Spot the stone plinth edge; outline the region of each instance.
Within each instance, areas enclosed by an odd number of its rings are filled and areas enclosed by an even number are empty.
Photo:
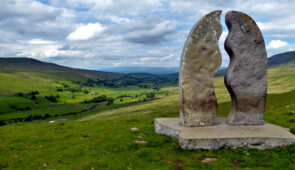
[[[155,129],[156,133],[166,135],[175,138],[179,138],[179,143],[182,149],[189,150],[197,149],[216,150],[222,148],[255,148],[263,150],[266,149],[270,149],[279,146],[284,146],[289,145],[295,143],[295,136],[289,132],[289,129],[274,124],[266,123],[264,125],[248,126],[237,126],[229,125],[225,123],[225,118],[217,118],[213,126],[199,127],[183,127],[179,122],[179,118],[156,118],[154,121]]]

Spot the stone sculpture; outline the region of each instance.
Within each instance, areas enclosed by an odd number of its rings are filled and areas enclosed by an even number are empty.
[[[235,11],[231,11],[226,14],[226,24],[229,29],[229,34],[225,43],[225,48],[230,57],[230,64],[226,73],[225,79],[225,83],[232,99],[232,108],[228,118],[223,118],[219,117],[215,119],[217,108],[217,103],[213,87],[213,77],[217,70],[221,61],[221,57],[218,45],[218,40],[221,34],[222,29],[219,21],[221,11],[214,11],[205,16],[194,26],[189,35],[185,44],[182,54],[180,74],[179,78],[180,84],[180,118],[155,118],[154,123],[156,133],[165,135],[179,139],[179,143],[182,149],[188,150],[197,149],[204,149],[213,150],[223,148],[234,148],[243,147],[247,148],[268,149],[279,146],[285,146],[295,143],[295,136],[286,128],[264,122],[263,118],[264,114],[267,82],[267,59],[264,41],[261,33],[258,27],[251,17],[243,13]]]
[[[186,42],[183,49],[180,67],[179,79],[180,93],[180,120],[181,124],[188,127],[213,125],[217,111],[217,101],[213,86],[213,78],[218,69],[221,64],[221,55],[218,44],[219,38],[222,32],[222,27],[220,23],[220,19],[221,11],[213,11],[202,18],[195,24],[187,38]]]
[[[261,32],[253,19],[249,16],[243,13],[235,11],[231,11],[226,14],[226,24],[230,30],[225,42],[225,49],[230,57],[230,63],[225,76],[225,84],[231,96],[232,102],[232,106],[231,111],[226,121],[228,123],[234,125],[259,125],[264,124],[264,117],[265,105],[267,90],[267,55],[264,40]]]

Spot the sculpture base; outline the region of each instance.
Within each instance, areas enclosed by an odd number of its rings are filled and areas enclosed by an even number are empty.
[[[199,127],[186,127],[182,126],[179,122],[179,118],[156,118],[154,121],[155,129],[156,133],[166,135],[175,138],[179,138],[179,143],[182,149],[188,150],[199,149],[216,150],[222,148],[242,148],[240,147],[249,148],[255,148],[263,150],[266,149],[270,149],[274,147],[290,145],[295,143],[295,136],[291,133],[290,133],[288,128],[284,128],[280,126],[272,124],[266,123],[264,125],[246,126],[235,126],[229,125],[225,123],[225,118],[216,118],[215,124],[213,126]]]

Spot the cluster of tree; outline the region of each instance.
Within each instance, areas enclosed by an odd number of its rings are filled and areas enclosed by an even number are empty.
[[[57,102],[57,98],[61,97],[57,94],[56,96],[53,95],[45,96],[45,100],[46,99],[52,102],[56,103]]]
[[[51,115],[47,113],[42,114],[38,115],[33,115],[31,114],[23,118],[16,118],[5,120],[0,120],[0,126],[1,126],[12,123],[21,122],[29,122],[35,120],[42,120],[50,118],[56,118],[54,117],[64,116],[75,115],[83,113],[94,109],[98,106],[95,105],[92,105],[90,108],[81,110],[82,111],[70,112],[62,114],[57,114]]]
[[[65,91],[69,91],[73,93],[78,92],[82,92],[86,94],[87,94],[90,92],[86,89],[82,89],[82,87],[80,86],[71,86],[63,82],[55,82],[62,85],[63,86],[60,86],[56,87],[56,91],[59,92]],[[81,81],[73,81],[73,83],[77,84],[81,84]]]
[[[40,91],[32,91],[28,93],[19,92],[14,95],[20,97],[25,97],[31,99],[32,100],[36,100],[37,99],[36,95],[41,93],[38,92]]]
[[[110,97],[107,97],[106,95],[102,95],[100,96],[92,98],[94,99],[88,100],[84,100],[83,104],[84,103],[98,103],[107,102],[108,106],[109,105],[114,103],[114,98]]]
[[[120,78],[110,79],[100,79],[94,80],[88,79],[87,81],[83,82],[78,82],[82,84],[81,85],[85,86],[89,86],[93,87],[95,85],[100,86],[104,86],[113,88],[117,88],[129,86],[137,86],[143,88],[152,88],[158,90],[162,87],[164,86],[171,85],[176,85],[178,81],[178,76],[173,75],[167,76],[144,76],[142,77],[130,75],[126,75]]]
[[[18,107],[14,105],[12,105],[11,108],[18,111],[22,111],[31,110],[31,107],[27,106],[23,107]]]
[[[30,96],[34,96],[41,93],[38,92],[40,91],[32,91],[28,93],[19,92],[14,95],[20,97]]]

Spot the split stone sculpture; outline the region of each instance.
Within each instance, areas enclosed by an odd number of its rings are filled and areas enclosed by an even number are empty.
[[[264,124],[264,116],[267,88],[267,55],[264,40],[261,32],[253,19],[249,16],[243,13],[235,11],[231,11],[226,14],[226,24],[230,30],[225,42],[225,49],[230,57],[230,63],[225,76],[225,84],[231,96],[232,102],[232,106],[231,111],[227,119],[227,123],[234,125],[259,125]]]
[[[202,18],[195,24],[187,38],[186,42],[183,49],[180,66],[179,80],[180,92],[180,120],[181,124],[188,127],[213,125],[217,111],[217,101],[213,86],[213,78],[218,69],[221,64],[221,55],[218,44],[219,38],[222,32],[222,27],[220,23],[220,19],[221,11],[213,11]]]
[[[286,128],[276,125],[264,122],[263,118],[264,114],[267,85],[267,61],[265,45],[262,35],[258,27],[251,17],[243,13],[235,11],[231,11],[226,14],[226,24],[229,29],[229,34],[225,43],[225,48],[230,57],[230,64],[226,73],[225,79],[225,83],[232,99],[232,110],[227,118],[219,117],[215,118],[217,110],[217,103],[213,87],[213,77],[221,63],[221,55],[218,46],[218,40],[221,34],[222,29],[219,21],[221,11],[214,11],[203,17],[192,29],[187,39],[183,49],[181,61],[181,66],[179,78],[180,84],[180,118],[158,118],[154,119],[155,131],[159,134],[163,134],[174,138],[178,138],[180,147],[185,150],[200,149],[216,150],[222,148],[246,148],[269,149],[279,146],[285,146],[295,143],[295,136]]]

